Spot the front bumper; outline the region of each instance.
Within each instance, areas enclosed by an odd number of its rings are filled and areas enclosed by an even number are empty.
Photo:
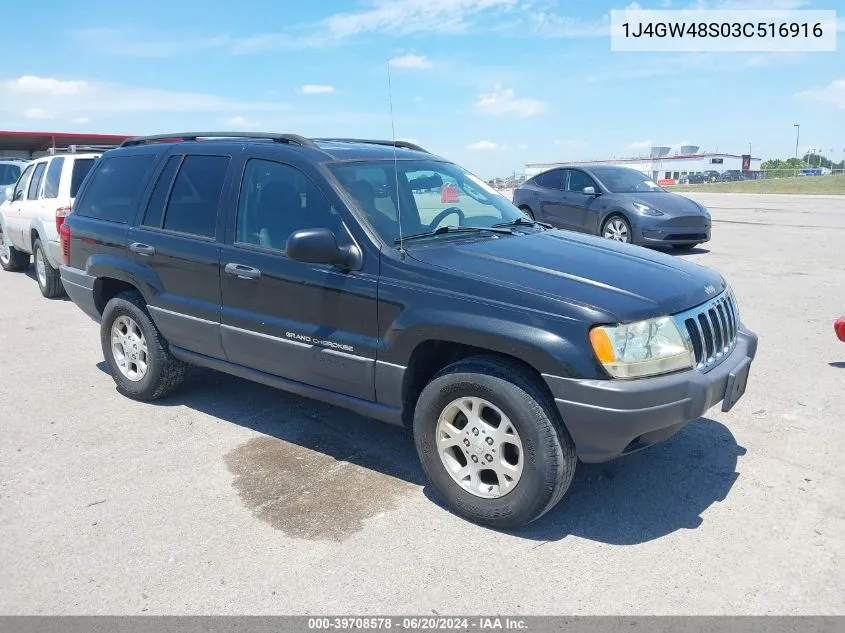
[[[735,348],[728,358],[705,374],[696,369],[657,377],[632,380],[585,380],[543,375],[552,393],[563,421],[574,441],[579,458],[585,462],[603,462],[631,453],[669,438],[693,420],[724,399],[731,373],[752,361],[756,354],[758,338],[756,334],[741,327]]]
[[[659,217],[640,217],[633,228],[634,236],[634,243],[646,245],[696,244],[709,241],[711,236],[711,219],[701,216],[683,216],[664,220]]]

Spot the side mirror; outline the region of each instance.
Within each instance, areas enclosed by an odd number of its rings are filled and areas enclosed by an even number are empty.
[[[600,195],[593,186],[588,186],[584,188],[583,187],[582,193],[587,195],[591,195],[595,196]]]
[[[301,262],[334,265],[347,270],[352,270],[360,268],[361,262],[361,254],[357,246],[338,246],[335,236],[329,229],[321,228],[296,230],[287,239],[285,252],[290,259]]]
[[[4,192],[4,199],[10,201],[12,201],[14,193],[14,186],[9,186],[5,187]]]

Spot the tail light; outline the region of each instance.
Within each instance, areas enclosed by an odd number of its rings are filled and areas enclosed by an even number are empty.
[[[64,206],[56,209],[55,215],[56,229],[59,233],[64,223],[65,218],[71,211],[71,206]]]
[[[840,341],[845,342],[845,317],[841,317],[834,323],[834,327],[836,334]]]
[[[70,252],[71,230],[70,226],[64,223],[64,217],[62,217],[62,223],[59,228],[59,232],[62,252],[62,257],[64,265],[70,265]],[[57,225],[58,223],[58,216],[57,218]]]

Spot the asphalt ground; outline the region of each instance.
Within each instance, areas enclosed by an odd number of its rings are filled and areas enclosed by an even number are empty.
[[[211,371],[194,370],[180,392],[156,404],[135,403],[117,394],[103,362],[97,326],[69,301],[42,299],[32,272],[0,275],[0,614],[405,614],[845,614],[845,345],[835,339],[831,321],[845,313],[845,197],[701,195],[714,216],[713,241],[683,257],[721,271],[735,288],[743,321],[761,337],[746,396],[726,415],[716,407],[666,443],[605,465],[580,465],[573,486],[559,507],[526,529],[508,534],[478,527],[449,514],[426,485],[408,432],[325,405]]]

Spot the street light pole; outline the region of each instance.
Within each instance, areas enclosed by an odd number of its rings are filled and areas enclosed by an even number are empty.
[[[800,134],[800,124],[793,124],[796,129],[796,134],[795,155],[796,160],[798,157],[798,150]]]

